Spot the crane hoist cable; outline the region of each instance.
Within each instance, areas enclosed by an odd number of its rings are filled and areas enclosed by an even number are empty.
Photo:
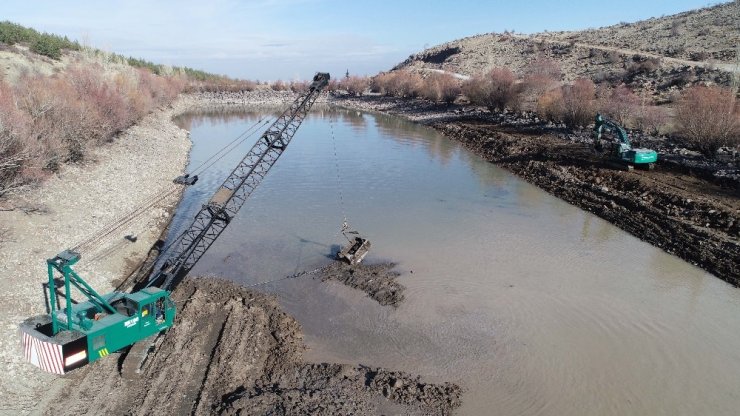
[[[265,118],[263,117],[256,122],[245,131],[240,134],[233,140],[196,167],[192,169],[193,174],[199,174],[206,171],[222,158],[231,152],[240,145],[255,132],[256,129],[267,125],[271,122],[271,118]],[[224,150],[226,152],[206,166],[205,165],[215,157]]]
[[[88,250],[97,245],[122,227],[138,218],[156,204],[178,191],[181,187],[174,184],[170,184],[160,191],[149,197],[142,202],[132,210],[127,213],[116,218],[105,226],[100,229],[94,234],[80,242],[71,249],[77,252],[81,253]],[[229,143],[221,148],[198,166],[194,170],[194,175],[201,174],[209,169],[216,163],[239,146],[256,132],[261,127],[269,123],[269,119],[261,118],[253,124]],[[204,165],[216,157],[216,159],[206,166]]]
[[[339,204],[342,217],[342,224],[337,234],[343,235],[351,244],[354,240],[347,235],[351,234],[359,236],[359,231],[353,230],[349,223],[347,216],[343,193],[343,185],[339,162],[336,139],[333,126],[333,117],[329,117],[329,122],[334,154],[335,168],[337,180],[337,188]]]
[[[348,223],[344,202],[342,181],[340,172],[339,163],[336,140],[333,127],[333,117],[329,115],[329,120],[330,132],[332,140],[335,165],[335,169],[337,181],[338,198],[339,202],[340,209],[343,219],[341,231],[343,231],[347,228],[349,228]]]

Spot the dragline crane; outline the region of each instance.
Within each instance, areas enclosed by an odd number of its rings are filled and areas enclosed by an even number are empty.
[[[170,328],[173,324],[176,311],[169,294],[202,257],[224,230],[285,150],[310,109],[328,83],[331,76],[327,73],[317,73],[308,89],[296,98],[290,106],[268,128],[196,215],[191,225],[161,255],[148,279],[132,293],[115,291],[104,295],[99,294],[71,268],[81,258],[81,254],[73,249],[66,250],[48,261],[48,314],[28,318],[20,324],[21,340],[25,359],[48,372],[63,374]],[[198,177],[185,175],[174,180],[176,184],[192,185]],[[72,299],[72,286],[88,300],[77,303]],[[59,291],[63,292],[65,307],[58,301]]]

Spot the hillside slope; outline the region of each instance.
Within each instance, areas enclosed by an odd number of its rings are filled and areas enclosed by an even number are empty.
[[[740,3],[734,2],[660,18],[655,18],[631,24],[624,23],[603,28],[580,31],[541,33],[529,35],[491,33],[464,38],[433,47],[411,56],[393,69],[443,70],[466,75],[473,75],[498,67],[506,67],[521,75],[527,74],[531,63],[537,59],[550,58],[559,64],[565,82],[584,76],[600,83],[615,85],[625,83],[634,89],[650,91],[659,100],[668,98],[671,91],[699,82],[727,85],[732,84],[732,72],[736,71],[737,48],[740,43]]]

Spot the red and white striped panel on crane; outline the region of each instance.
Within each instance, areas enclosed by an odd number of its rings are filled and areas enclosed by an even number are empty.
[[[43,341],[36,338],[25,332],[22,331],[22,347],[24,352],[24,356],[27,361],[48,372],[61,375],[64,374],[63,354],[61,345]]]

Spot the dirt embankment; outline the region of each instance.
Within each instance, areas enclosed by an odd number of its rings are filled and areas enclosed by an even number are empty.
[[[587,132],[580,134],[566,134],[560,129],[538,125],[532,126],[520,120],[501,122],[481,112],[468,112],[461,108],[394,100],[367,98],[335,100],[340,105],[395,114],[433,127],[477,154],[570,203],[595,214],[639,238],[697,265],[736,286],[740,285],[740,193],[736,178],[726,175],[725,171],[699,167],[691,160],[681,161],[680,151],[670,155],[670,163],[659,163],[655,171],[620,171],[608,166],[591,150]]]
[[[45,414],[125,414],[148,415],[191,414],[248,414],[252,415],[325,414],[376,414],[387,411],[396,414],[449,414],[460,405],[461,389],[450,383],[434,384],[422,382],[418,377],[403,373],[360,366],[306,363],[301,359],[304,348],[300,326],[294,319],[281,311],[274,298],[225,281],[195,278],[185,280],[172,295],[179,305],[175,326],[157,341],[154,351],[144,364],[140,380],[126,380],[119,375],[119,361],[111,357],[69,375],[73,379],[52,401]]]

